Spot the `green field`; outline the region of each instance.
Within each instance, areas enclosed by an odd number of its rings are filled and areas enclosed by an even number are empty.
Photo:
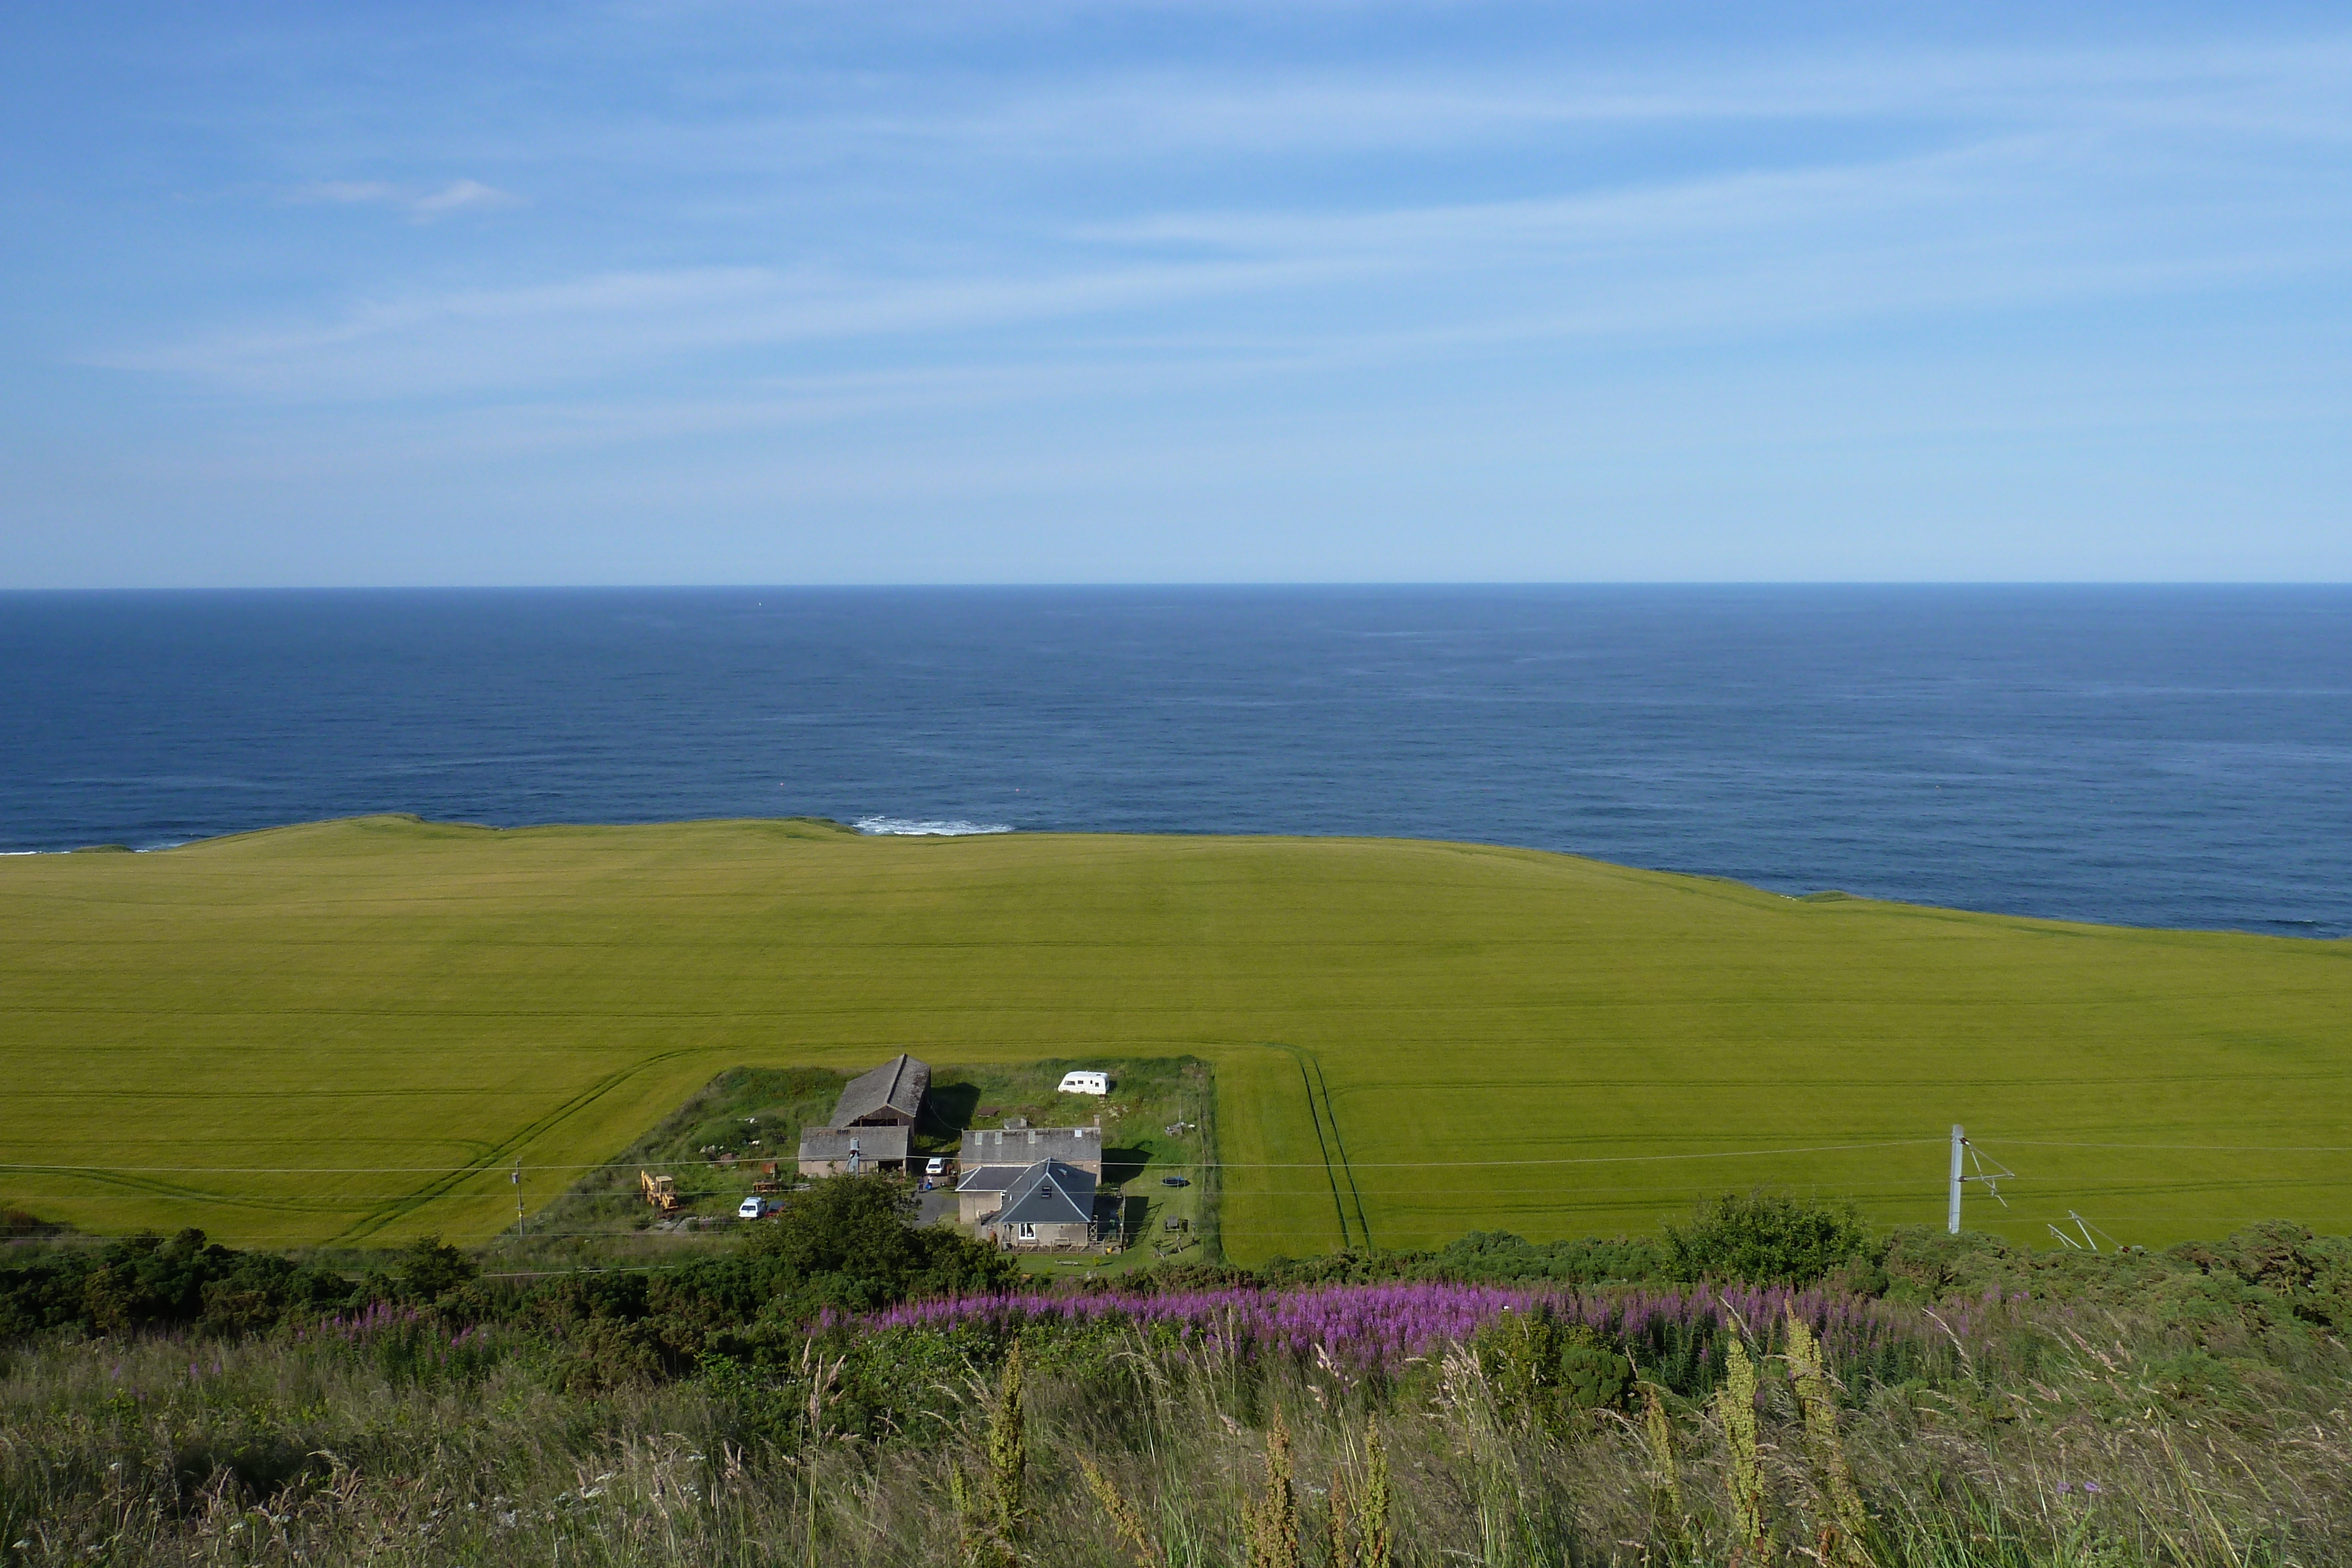
[[[2254,936],[2102,928],[1848,900],[1814,901],[1539,852],[1421,841],[1019,835],[949,840],[868,839],[808,821],[497,831],[379,817],[213,840],[163,852],[0,860],[0,1202],[98,1230],[194,1224],[231,1242],[376,1244],[426,1232],[485,1239],[629,1145],[719,1072],[737,1065],[859,1070],[902,1048],[939,1063],[1193,1055],[1215,1069],[1223,1243],[1235,1258],[1437,1242],[1481,1227],[1545,1238],[1648,1228],[1703,1193],[1767,1183],[1853,1197],[1881,1221],[1940,1221],[1947,1128],[1956,1120],[2015,1172],[2007,1211],[1972,1197],[1969,1224],[2045,1241],[2044,1222],[2075,1209],[2126,1242],[2159,1243],[2274,1216],[2352,1231],[2352,946]]]

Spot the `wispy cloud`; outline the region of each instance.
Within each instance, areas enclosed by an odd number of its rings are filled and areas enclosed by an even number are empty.
[[[399,396],[534,385],[601,376],[656,360],[718,350],[934,336],[1094,316],[1332,280],[1345,258],[1262,261],[1136,262],[1085,270],[870,278],[824,269],[701,268],[593,276],[551,285],[419,295],[360,307],[316,325],[226,331],[176,344],[102,353],[90,361],[111,368],[188,373],[248,390],[303,397]]]
[[[2063,128],[2352,141],[2352,110],[2341,89],[2352,68],[2352,36],[2334,35],[2284,44],[2200,42],[2084,48],[1793,51],[1646,69],[1538,59],[1438,68],[1265,69],[1238,67],[1104,71],[1006,90],[949,78],[929,83],[924,102],[911,105],[897,83],[779,77],[752,98],[806,100],[805,109],[591,131],[603,152],[623,159],[693,157],[714,168],[801,166],[832,158],[1011,159],[1057,165],[1158,161],[1176,154],[1269,157],[1506,148],[1596,133],[1714,133],[1737,126]]]
[[[378,398],[584,384],[618,372],[765,350],[714,373],[724,382],[778,369],[773,354],[811,347],[941,365],[1053,356],[1133,357],[1145,339],[1163,361],[1226,360],[1238,376],[1255,374],[1270,353],[1326,364],[1442,358],[1454,351],[1573,340],[1725,339],[1824,324],[2132,298],[2352,265],[2352,234],[2335,207],[2312,208],[2303,182],[2263,182],[2212,160],[2188,173],[2136,140],[2082,130],[2003,131],[1904,156],[1828,157],[1784,167],[1625,180],[1606,188],[1407,205],[1272,204],[1039,225],[1025,243],[967,244],[881,267],[826,262],[598,272],[552,282],[395,293],[304,322],[256,323],[100,355],[113,368],[178,372],[281,397]],[[385,201],[378,186],[319,200]]]
[[[2282,45],[2214,36],[2092,48],[1861,47],[1802,37],[1706,54],[1669,37],[1605,56],[1351,47],[1294,60],[1238,47],[997,55],[859,36],[856,49],[684,50],[618,26],[583,62],[570,34],[537,37],[530,68],[362,102],[304,102],[252,133],[268,172],[235,188],[376,214],[369,244],[318,210],[271,214],[290,287],[188,289],[168,316],[93,312],[75,326],[88,352],[195,423],[242,429],[236,486],[361,476],[488,497],[526,466],[645,505],[743,505],[767,517],[838,503],[950,513],[975,496],[1133,494],[1279,486],[1303,508],[1351,475],[1383,475],[1365,497],[1487,484],[1545,504],[1614,464],[1627,491],[1712,463],[1807,474],[1805,451],[1878,445],[1970,455],[2147,426],[2280,428],[2343,405],[2338,295],[2352,258],[2352,44],[2335,33]],[[530,224],[458,222],[520,203],[539,203]],[[769,14],[722,6],[706,15],[757,36]],[[390,176],[266,186],[287,170]]]
[[[524,204],[524,198],[469,178],[460,178],[436,190],[422,190],[373,181],[323,181],[298,186],[289,195],[293,202],[378,205],[400,211],[415,223],[430,223],[461,212],[491,210]]]

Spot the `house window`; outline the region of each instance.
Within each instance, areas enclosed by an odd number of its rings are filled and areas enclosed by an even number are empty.
[[[1032,1223],[1024,1222],[1019,1225],[1018,1229],[1019,1239],[1025,1240],[1034,1240],[1036,1237],[1035,1226]]]

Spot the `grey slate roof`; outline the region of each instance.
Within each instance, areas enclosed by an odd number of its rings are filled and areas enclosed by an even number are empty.
[[[996,1224],[1090,1224],[1097,1182],[1090,1173],[1055,1160],[1045,1160],[1024,1170],[1009,1189],[996,1218]]]
[[[931,1078],[929,1065],[902,1052],[889,1061],[860,1076],[845,1086],[836,1105],[831,1125],[846,1127],[882,1112],[898,1112],[911,1121],[919,1118]]]
[[[908,1157],[909,1131],[904,1126],[870,1126],[848,1128],[803,1128],[798,1157],[801,1161],[847,1160],[853,1142],[857,1145],[863,1166],[871,1166],[878,1162],[902,1162]]]
[[[1090,1127],[967,1130],[962,1134],[959,1157],[965,1166],[999,1163],[1028,1165],[1044,1159],[1062,1159],[1100,1164],[1102,1150],[1102,1129]]]
[[[1004,1192],[1024,1174],[1025,1167],[1017,1166],[982,1166],[966,1171],[955,1188],[958,1193]]]

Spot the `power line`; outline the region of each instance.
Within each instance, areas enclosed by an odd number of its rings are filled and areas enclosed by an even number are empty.
[[[455,1166],[108,1166],[26,1162],[0,1164],[0,1172],[61,1176],[217,1175],[301,1176],[383,1174],[495,1177],[514,1172],[583,1173],[639,1169],[696,1169],[728,1171],[760,1162],[746,1158],[734,1166],[719,1166],[703,1159],[639,1160],[590,1164],[538,1164]],[[1774,1157],[1813,1153],[1858,1151],[1943,1144],[1941,1138],[1909,1138],[1769,1148],[1646,1155],[1471,1160],[1350,1161],[1358,1168],[1425,1169],[1540,1167]],[[2104,1149],[2128,1151],[2352,1155],[2352,1145],[2138,1144],[2002,1138],[1973,1140],[1985,1146]],[[1199,1162],[1151,1160],[1146,1166],[1169,1170],[1235,1170],[1324,1169],[1323,1162]],[[415,1196],[405,1192],[381,1199],[388,1201]],[[351,1195],[352,1201],[370,1201],[360,1195]]]
[[[2007,1138],[1983,1140],[1987,1146],[2000,1145],[2040,1147],[2102,1149],[2157,1152],[2190,1152],[2352,1154],[2352,1145],[2203,1145],[2135,1144],[2077,1142]]]
[[[1942,1143],[1938,1138],[1909,1138],[1780,1148],[1613,1156],[1575,1156],[1489,1160],[1352,1161],[1360,1168],[1438,1169],[1633,1164],[1768,1157],[1791,1155],[1915,1146]],[[486,1178],[508,1175],[512,1166],[404,1167],[144,1166],[67,1166],[51,1164],[0,1164],[0,1172],[107,1176],[171,1174],[333,1175],[362,1174],[478,1175]],[[1146,1166],[1171,1170],[1229,1170],[1325,1169],[1323,1162],[1223,1162],[1149,1161]],[[707,1161],[687,1160],[661,1161],[646,1160],[593,1165],[524,1165],[521,1170],[556,1172],[669,1168],[715,1168]]]

